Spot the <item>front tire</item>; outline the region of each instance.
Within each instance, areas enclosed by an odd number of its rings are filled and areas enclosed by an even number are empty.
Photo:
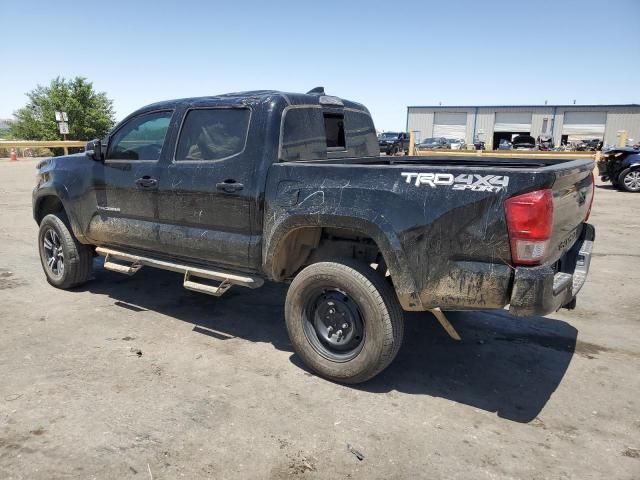
[[[333,381],[352,384],[363,382],[375,376],[387,367],[395,357],[401,345],[403,334],[403,313],[390,283],[368,265],[349,260],[319,262],[306,267],[294,279],[287,294],[285,309],[286,326],[296,354],[313,370],[321,376]]]
[[[629,192],[640,192],[640,167],[635,169],[627,169],[622,172],[619,177],[619,181],[620,187]]]
[[[39,250],[41,263],[47,280],[51,285],[61,289],[68,289],[85,283],[91,278],[93,254],[91,247],[80,243],[75,237],[71,231],[67,217],[64,213],[47,214],[41,221],[38,238]]]

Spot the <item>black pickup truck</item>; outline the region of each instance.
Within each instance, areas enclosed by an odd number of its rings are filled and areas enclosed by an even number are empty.
[[[544,315],[563,307],[572,308],[587,275],[595,229],[587,223],[593,196],[593,164],[590,160],[514,159],[483,157],[380,157],[373,121],[364,105],[327,95],[319,88],[305,94],[259,91],[159,102],[128,115],[104,140],[88,142],[86,153],[47,159],[37,165],[37,184],[33,193],[33,215],[39,226],[38,246],[42,265],[49,283],[58,288],[77,287],[91,278],[94,255],[103,255],[105,268],[131,275],[146,265],[182,273],[185,288],[218,296],[233,286],[259,288],[265,280],[290,283],[285,306],[286,325],[295,351],[314,371],[331,380],[352,383],[368,380],[386,367],[397,353],[403,336],[403,311],[432,311],[442,323],[442,310],[480,310],[508,308],[515,316]]]
[[[388,155],[396,155],[401,153],[408,154],[410,141],[408,134],[403,132],[383,132],[378,136],[379,151]]]

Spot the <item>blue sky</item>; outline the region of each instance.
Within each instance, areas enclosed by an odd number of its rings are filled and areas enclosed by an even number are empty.
[[[0,78],[0,118],[6,118],[26,102],[25,92],[56,77],[85,76],[113,99],[118,119],[144,104],[163,99],[254,89],[305,91],[321,84],[329,93],[367,104],[379,129],[390,130],[405,128],[406,105],[506,104],[557,103],[640,103],[640,0],[575,1],[401,1],[231,1],[195,0],[139,2],[129,1],[90,2],[2,0],[0,6],[3,34],[0,51],[3,66]]]

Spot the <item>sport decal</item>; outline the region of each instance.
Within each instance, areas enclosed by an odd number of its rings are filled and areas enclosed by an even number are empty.
[[[433,188],[440,186],[450,186],[454,190],[467,190],[485,192],[498,192],[507,187],[509,182],[509,176],[469,174],[462,174],[455,176],[448,173],[424,173],[402,172],[401,176],[405,178],[407,184],[413,184],[418,187],[424,185]]]

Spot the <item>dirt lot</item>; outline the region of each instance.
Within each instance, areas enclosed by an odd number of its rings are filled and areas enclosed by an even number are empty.
[[[35,161],[0,162],[0,479],[278,478],[579,479],[640,479],[640,243],[640,196],[598,185],[592,220],[598,230],[590,277],[580,296],[577,310],[560,312],[545,318],[517,319],[504,312],[449,314],[464,340],[458,344],[448,338],[429,314],[408,314],[405,343],[393,365],[375,379],[358,387],[339,386],[311,375],[292,353],[283,322],[283,301],[287,286],[269,285],[257,291],[235,289],[219,299],[183,290],[180,275],[146,268],[130,278],[103,270],[96,259],[95,279],[82,289],[59,291],[46,284],[36,251],[36,226],[30,215]],[[347,443],[365,455],[361,461],[347,449]]]

